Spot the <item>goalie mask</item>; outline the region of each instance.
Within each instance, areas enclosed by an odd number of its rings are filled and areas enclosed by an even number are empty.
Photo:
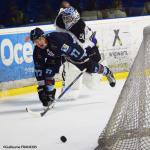
[[[80,18],[80,16],[76,9],[72,8],[74,7],[68,7],[70,8],[65,8],[62,12],[62,18],[65,25],[66,29],[70,29],[75,23],[77,23]]]

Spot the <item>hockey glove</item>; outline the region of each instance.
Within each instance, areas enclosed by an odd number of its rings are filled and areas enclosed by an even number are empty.
[[[54,89],[50,91],[49,90],[47,86],[40,86],[37,88],[38,92],[39,98],[43,105],[43,106],[47,106],[51,104],[49,103],[52,103],[54,101],[55,97],[56,89]]]
[[[99,50],[95,45],[94,47],[90,48],[92,47],[87,47],[86,50],[87,54],[90,59],[91,60],[95,62],[99,62],[101,60],[101,56],[99,52]]]
[[[45,86],[39,86],[37,89],[40,101],[42,102],[43,106],[47,106],[48,104],[46,92],[45,88],[46,90]]]
[[[50,103],[51,102],[52,103],[55,99],[55,95],[56,91],[55,87],[53,90],[49,90],[48,86],[46,89],[46,94],[48,103]]]

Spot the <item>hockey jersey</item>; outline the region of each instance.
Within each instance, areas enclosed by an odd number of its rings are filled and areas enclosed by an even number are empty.
[[[84,62],[88,57],[87,56],[86,50],[82,49],[72,38],[68,33],[57,32],[53,32],[48,34],[44,37],[47,39],[48,44],[46,48],[45,49],[41,49],[36,46],[35,46],[33,54],[33,58],[35,67],[35,75],[37,79],[40,83],[38,84],[44,84],[43,81],[47,78],[55,77],[53,76],[60,71],[59,70],[59,69],[62,63],[64,63],[66,59],[72,63],[76,64]]]

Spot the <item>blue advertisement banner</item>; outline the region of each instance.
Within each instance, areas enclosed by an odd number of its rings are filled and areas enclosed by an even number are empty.
[[[33,46],[29,39],[29,33],[23,33],[19,34],[14,34],[0,35],[0,82],[4,82],[17,80],[29,78],[34,76],[33,57],[32,58],[33,52]]]
[[[26,32],[24,33],[8,34],[0,35],[0,83],[3,82],[19,80],[34,77],[34,70],[33,55],[33,51],[34,47],[29,37],[29,33]],[[51,32],[52,32],[52,30],[48,31]]]

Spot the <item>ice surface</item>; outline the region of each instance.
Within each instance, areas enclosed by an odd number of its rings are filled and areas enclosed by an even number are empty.
[[[41,118],[33,116],[25,111],[26,106],[36,111],[41,110],[41,104],[36,93],[27,95],[21,96],[12,97],[7,100],[1,100],[0,103],[0,150],[5,150],[4,146],[19,146],[23,145],[28,146],[34,145],[37,146],[36,150],[93,150],[97,145],[97,141],[99,136],[101,132],[105,126],[110,116],[124,83],[124,81],[117,81],[116,88],[111,88],[106,82],[102,82],[94,88],[90,89],[84,88],[82,89],[78,98],[67,101],[57,103],[54,109],[50,110],[45,116]],[[59,140],[62,135],[66,136],[68,142],[63,143]],[[12,148],[17,150],[20,148]],[[30,150],[30,148],[26,149]]]

